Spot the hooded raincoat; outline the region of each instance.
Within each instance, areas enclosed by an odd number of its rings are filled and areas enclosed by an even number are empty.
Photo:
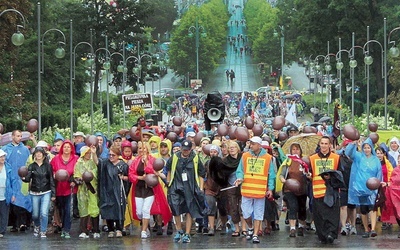
[[[345,153],[353,160],[353,164],[351,169],[349,185],[348,196],[348,203],[356,205],[374,205],[376,200],[377,190],[370,190],[366,185],[367,180],[372,177],[375,177],[382,181],[382,169],[381,164],[377,156],[373,147],[373,144],[370,138],[368,138],[362,143],[362,150],[366,144],[368,144],[371,148],[371,154],[368,158],[363,150],[360,152],[357,151],[356,145],[352,143],[347,146]]]

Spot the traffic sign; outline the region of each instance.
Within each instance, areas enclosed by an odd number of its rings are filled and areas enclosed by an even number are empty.
[[[124,111],[126,112],[130,112],[132,107],[137,106],[141,107],[145,110],[152,110],[153,108],[153,102],[152,95],[149,93],[143,93],[141,94],[132,94],[122,95],[122,99],[124,106]]]

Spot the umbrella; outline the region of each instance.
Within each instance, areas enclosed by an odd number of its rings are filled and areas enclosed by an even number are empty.
[[[322,123],[323,122],[329,122],[333,119],[332,118],[328,116],[324,116],[320,118],[318,122]]]
[[[286,154],[290,154],[289,149],[290,151],[290,145],[294,143],[295,143],[299,144],[302,150],[303,154],[303,156],[308,156],[314,154],[318,145],[321,136],[314,133],[302,133],[302,134],[295,136],[289,138],[285,143],[282,148],[283,152]]]

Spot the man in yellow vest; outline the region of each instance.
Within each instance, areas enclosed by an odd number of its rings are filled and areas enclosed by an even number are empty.
[[[262,148],[262,140],[259,136],[255,136],[250,139],[250,151],[243,153],[241,160],[236,171],[237,180],[235,182],[235,186],[242,184],[241,188],[242,200],[241,208],[243,213],[243,216],[248,226],[248,229],[246,239],[250,240],[254,243],[261,243],[256,232],[254,235],[254,228],[258,230],[264,217],[265,201],[265,197],[270,198],[274,189],[276,176],[272,160],[272,156],[268,154],[266,150]],[[252,214],[254,217],[254,227],[253,224]]]
[[[333,196],[333,189],[331,185],[326,185],[332,182],[334,177],[333,173],[338,169],[340,156],[332,152],[331,151],[331,142],[329,136],[322,136],[319,142],[320,152],[310,156],[313,198],[313,215],[316,228],[316,232],[320,241],[324,244],[328,243],[332,244],[338,235],[338,231],[340,218],[340,200],[337,193],[336,197]],[[330,195],[333,199],[328,199]]]
[[[188,140],[184,140],[182,143],[181,151],[174,154],[172,156],[167,162],[166,167],[168,174],[167,173],[168,192],[167,194],[168,202],[175,220],[176,226],[176,235],[173,237],[175,242],[190,243],[190,232],[192,224],[192,218],[203,218],[205,210],[205,197],[203,191],[203,186],[205,174],[205,170],[197,155],[192,149],[192,142]],[[182,228],[181,215],[186,214],[186,231],[184,235]]]

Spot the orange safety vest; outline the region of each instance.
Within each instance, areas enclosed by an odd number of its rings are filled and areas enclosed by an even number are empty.
[[[249,152],[245,152],[242,157],[244,174],[244,180],[242,184],[241,192],[242,196],[250,198],[264,198],[268,189],[268,176],[270,164],[272,157],[267,153],[261,156],[257,157],[253,155]]]
[[[327,158],[322,158],[317,154],[311,155],[310,158],[311,165],[312,169],[313,177],[312,179],[313,193],[314,198],[321,198],[325,196],[326,189],[325,182],[320,175],[322,173],[329,170],[337,170],[340,156],[334,153],[330,153],[329,157]]]

